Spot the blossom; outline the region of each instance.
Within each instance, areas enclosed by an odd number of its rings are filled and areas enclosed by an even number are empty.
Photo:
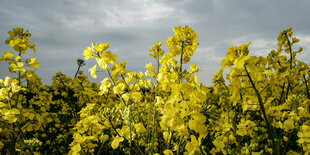
[[[93,57],[93,54],[90,47],[86,47],[83,53],[84,57],[85,55],[85,60],[89,60],[88,59]]]
[[[112,142],[111,145],[112,148],[115,149],[120,145],[118,144],[124,140],[124,138],[122,137],[116,136]]]
[[[93,67],[89,69],[89,72],[91,72],[91,76],[94,78],[98,78],[97,77],[96,73],[95,75],[96,71],[96,66],[98,65],[94,65]]]

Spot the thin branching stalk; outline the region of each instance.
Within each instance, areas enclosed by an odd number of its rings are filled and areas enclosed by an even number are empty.
[[[181,50],[180,63],[180,69],[179,73],[180,71],[179,76],[179,83],[183,82],[182,81],[182,71],[183,57],[184,51],[183,53],[184,47],[184,43],[182,40],[181,46]]]
[[[259,102],[261,111],[262,111],[265,122],[266,122],[268,134],[270,139],[272,142],[273,150],[275,153],[279,153],[280,154],[279,150],[280,152],[281,150],[277,148],[275,142],[273,133],[272,128],[269,122],[266,112],[263,101],[259,93],[259,92],[256,87],[246,67],[244,66],[246,72],[252,86],[255,92]]]
[[[153,155],[155,139],[156,125],[156,105],[157,99],[156,99],[158,91],[159,84],[159,80],[158,82],[157,78],[156,79],[155,92],[154,96],[153,111],[153,124],[152,135],[151,150],[150,149],[151,155]],[[158,54],[156,58],[157,62],[157,68],[156,77],[157,77],[157,76],[159,72],[159,56]]]
[[[180,153],[180,147],[183,137],[183,135],[182,135],[179,140],[177,150],[177,155],[181,154]]]
[[[288,36],[286,32],[284,34],[287,40],[287,43],[289,47],[290,57],[289,61],[290,65],[290,69],[292,69],[293,61],[292,63],[293,59],[292,52],[291,43]],[[288,84],[287,88],[286,95],[285,99],[287,99],[290,87],[291,87],[290,84],[290,79],[288,76]]]
[[[109,77],[112,82],[113,86],[117,86],[116,85],[108,69],[106,69],[106,73],[107,72]],[[127,106],[127,105],[124,100],[118,92],[117,94],[118,96],[121,100],[124,105]]]
[[[308,83],[305,75],[303,75],[304,83],[305,81],[306,90],[307,98],[310,99],[309,88],[308,87]]]
[[[229,132],[231,131],[227,131],[226,135],[227,133],[227,140],[226,149],[226,153],[228,153],[229,149]],[[228,120],[227,118],[228,121],[228,124],[230,124],[229,110],[229,104],[227,109],[228,110],[227,113]]]
[[[78,68],[75,74],[74,78],[76,78],[80,69],[81,65],[78,65]]]

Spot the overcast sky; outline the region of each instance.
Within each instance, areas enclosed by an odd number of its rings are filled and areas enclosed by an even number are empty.
[[[300,58],[308,63],[310,59],[310,10],[310,0],[304,0],[178,0],[0,0],[0,51],[13,51],[10,47],[4,44],[5,39],[9,36],[6,32],[16,27],[23,27],[32,33],[30,40],[36,45],[37,53],[26,55],[30,57],[35,56],[41,64],[36,72],[42,78],[44,84],[50,84],[52,76],[57,72],[61,71],[69,76],[73,77],[77,68],[76,60],[83,57],[83,50],[93,42],[102,42],[110,44],[110,50],[118,56],[118,62],[127,61],[127,70],[144,72],[145,64],[151,62],[155,64],[148,51],[155,42],[161,41],[166,52],[166,38],[173,35],[173,26],[188,25],[199,35],[198,39],[199,45],[190,63],[195,63],[200,69],[198,76],[199,81],[209,85],[214,74],[220,67],[221,60],[225,57],[227,49],[232,45],[251,42],[250,55],[259,55],[266,56],[269,51],[276,48],[276,38],[281,30],[292,26],[294,35],[300,38],[301,42],[294,48],[297,49],[299,45],[305,49]],[[0,61],[0,78],[13,75],[7,71],[8,64]],[[86,61],[87,65],[82,68],[88,76],[88,69],[94,65],[96,61]],[[96,82],[107,76],[103,73],[99,73]]]

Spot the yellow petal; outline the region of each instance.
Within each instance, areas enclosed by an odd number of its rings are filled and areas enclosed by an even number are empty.
[[[94,78],[97,78],[96,73],[95,75],[96,71],[96,66],[98,65],[94,65],[93,67],[89,69],[89,72],[91,72],[91,76]]]
[[[115,149],[120,145],[118,144],[124,140],[124,138],[122,137],[116,136],[118,137],[115,137],[111,144],[111,146],[114,150]]]
[[[173,152],[171,150],[167,149],[162,153],[165,155],[173,155]]]
[[[92,57],[93,57],[93,54],[90,47],[88,47],[84,50],[83,55],[85,56],[85,60],[87,60]]]

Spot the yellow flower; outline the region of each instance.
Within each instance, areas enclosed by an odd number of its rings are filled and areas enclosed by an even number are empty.
[[[101,44],[97,43],[95,46],[94,43],[92,43],[93,47],[93,50],[96,54],[98,52],[102,52],[107,49],[109,48],[109,44],[99,43]]]
[[[83,53],[84,57],[85,55],[85,60],[89,60],[88,59],[93,57],[93,54],[90,47],[86,47],[86,48]]]
[[[99,139],[100,139],[102,143],[103,143],[109,139],[109,135],[106,135],[102,134]]]
[[[3,57],[0,58],[0,60],[7,60],[8,58],[12,58],[14,56],[13,53],[14,52],[3,52]]]
[[[108,51],[106,52],[99,57],[96,57],[96,60],[99,65],[102,69],[106,69],[108,64],[110,63],[114,63],[117,59],[117,56],[112,54],[111,51]]]
[[[190,70],[189,73],[192,74],[199,71],[199,69],[195,64],[191,64],[190,66]]]
[[[131,95],[131,99],[132,97],[133,101],[137,103],[140,102],[143,97],[140,92],[133,92]]]
[[[75,144],[72,148],[71,146],[72,155],[79,155],[80,153],[79,152],[81,151],[81,147],[79,143]]]
[[[4,86],[6,86],[6,87],[12,84],[10,83],[12,82],[11,77],[6,77],[4,81]]]
[[[201,138],[198,139],[198,141],[194,135],[191,135],[191,142],[187,142],[186,146],[185,147],[185,148],[188,152],[189,155],[193,155],[201,153],[200,152],[200,147],[199,149],[200,145],[200,142]]]
[[[303,144],[305,142],[310,143],[310,126],[304,125],[303,124],[300,128],[300,130],[297,134],[297,136],[300,138],[296,141],[300,144]]]
[[[284,123],[284,131],[287,132],[291,131],[295,128],[294,123],[294,122],[293,118],[291,118],[287,119]]]
[[[15,61],[20,61],[21,60],[21,56],[16,56],[15,59]]]
[[[167,149],[162,153],[165,155],[173,155],[173,152],[171,150]]]
[[[248,56],[244,56],[239,59],[235,59],[234,64],[235,64],[235,68],[240,69],[242,69],[243,68],[245,63],[250,57],[247,55]]]
[[[292,42],[295,43],[299,42],[300,40],[298,38],[294,37],[293,39],[292,37]]]
[[[212,142],[216,148],[216,152],[224,151],[225,145],[225,143],[223,141],[215,139],[213,142],[212,140]]]
[[[13,123],[17,121],[17,119],[16,115],[20,114],[20,111],[18,109],[14,108],[11,110],[7,109],[3,109],[1,112],[2,115],[4,115],[3,119],[7,120],[9,124],[10,123]]]
[[[115,149],[120,145],[118,144],[124,140],[124,138],[122,137],[116,136],[118,137],[115,137],[111,144],[111,146],[114,150]]]
[[[164,53],[164,51],[160,48],[161,44],[161,42],[156,42],[151,48],[149,51],[150,52],[154,52],[149,55],[152,57],[157,58],[157,56],[160,57],[162,57]]]
[[[182,58],[183,63],[187,63],[190,59],[190,56],[192,56],[198,44],[196,40],[198,38],[198,34],[194,32],[191,28],[186,25],[182,28],[183,27],[179,26],[173,28],[174,34],[174,36],[170,37],[169,36],[166,42],[167,46],[167,48],[171,51],[169,51],[168,55],[173,56],[173,57],[178,55],[183,54],[183,60]]]
[[[130,138],[130,137],[130,130],[128,126],[124,126],[120,129],[117,129],[117,130],[121,136],[124,136],[126,138]],[[131,131],[132,135],[131,136],[134,137],[135,137],[135,134],[132,132]]]
[[[253,131],[257,129],[256,125],[253,121],[249,120],[245,120],[243,117],[240,122],[237,126],[238,129],[237,132],[238,135],[243,136],[249,135],[250,136],[254,136],[255,131]]]
[[[91,76],[94,78],[97,78],[96,73],[95,75],[96,71],[96,66],[98,65],[94,65],[93,67],[89,69],[89,72],[91,72]]]
[[[26,60],[26,61],[32,68],[37,69],[37,67],[41,64],[39,63],[38,63],[36,58],[34,57],[31,58]]]
[[[125,93],[122,95],[122,99],[123,98],[125,102],[128,102],[129,98],[130,100],[131,95],[129,93]]]
[[[112,84],[111,83],[108,79],[109,78],[104,78],[101,82],[100,86],[99,90],[100,89],[99,95],[101,95],[107,93],[108,93],[109,89],[110,88]]]
[[[27,71],[23,68],[21,68],[25,65],[21,62],[17,62],[17,63],[13,61],[11,61],[9,62],[10,66],[9,67],[9,71],[14,72],[18,71],[19,72],[24,73]]]
[[[153,66],[152,63],[147,64],[145,66],[146,70],[145,74],[146,76],[155,77],[155,71]]]
[[[140,133],[145,133],[146,131],[146,130],[143,124],[141,123],[137,124],[135,124],[134,127],[135,127],[137,132]]]
[[[115,94],[120,94],[124,92],[125,88],[126,87],[124,83],[119,83],[117,86],[113,87],[113,90]]]
[[[204,124],[205,120],[206,122],[206,117],[198,112],[194,112],[196,113],[191,114],[192,119],[190,120],[189,121],[189,128],[197,132],[203,137],[207,136],[207,129],[205,125]]]

